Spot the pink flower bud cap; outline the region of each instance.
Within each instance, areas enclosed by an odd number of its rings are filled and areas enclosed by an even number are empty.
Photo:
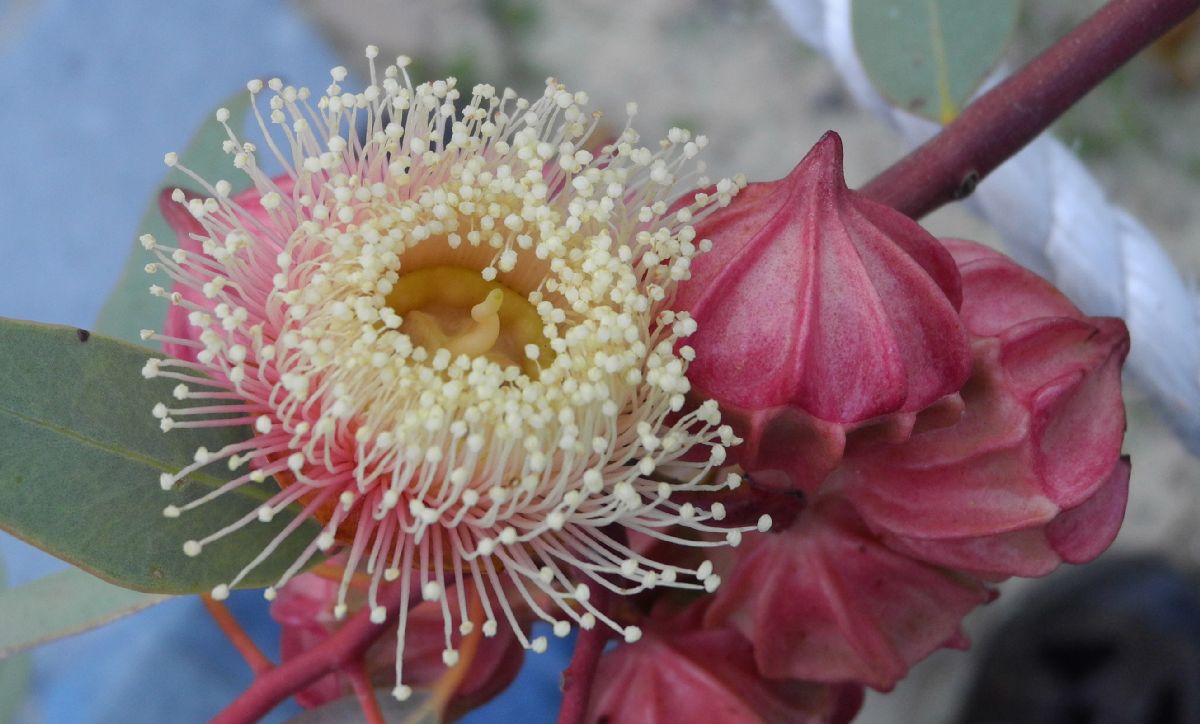
[[[679,286],[677,306],[690,312],[699,329],[689,340],[697,355],[688,375],[697,393],[717,400],[733,421],[740,422],[745,445],[731,453],[749,471],[779,470],[792,486],[814,489],[841,457],[847,432],[888,415],[905,413],[897,434],[904,437],[915,413],[957,390],[968,377],[971,356],[957,310],[961,300],[961,282],[952,257],[940,243],[910,219],[847,188],[843,177],[841,139],[833,132],[827,133],[787,177],[775,182],[750,184],[730,205],[697,224],[697,236],[711,240],[713,250],[692,260],[690,281]]]

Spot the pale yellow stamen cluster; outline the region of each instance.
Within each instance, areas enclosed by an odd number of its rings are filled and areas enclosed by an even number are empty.
[[[167,340],[195,347],[198,360],[151,362],[146,374],[180,379],[176,397],[187,402],[230,394],[240,401],[229,423],[252,424],[257,436],[228,450],[198,452],[195,464],[163,480],[165,487],[217,459],[253,469],[226,488],[282,474],[296,480],[260,509],[257,518],[266,521],[307,494],[309,517],[318,504],[334,504],[322,532],[279,584],[301,569],[310,555],[334,548],[346,523],[355,523],[346,576],[361,567],[371,576],[370,604],[382,621],[375,594],[382,579],[415,586],[451,620],[450,589],[457,592],[458,621],[468,622],[463,593],[468,582],[481,597],[488,636],[503,616],[527,648],[543,650],[545,639],[526,640],[513,604],[550,623],[556,635],[601,621],[634,641],[641,632],[610,619],[589,603],[589,586],[602,585],[624,595],[660,585],[711,590],[719,583],[708,562],[687,568],[651,560],[612,535],[610,526],[686,545],[736,545],[747,528],[722,528],[720,503],[701,509],[679,497],[734,487],[738,478],[713,479],[735,437],[711,401],[687,409],[689,348],[680,342],[696,329],[692,319],[669,309],[675,284],[688,277],[691,258],[707,248],[690,224],[713,206],[726,204],[744,181],[725,181],[672,205],[677,184],[707,185],[689,166],[706,140],[674,128],[657,149],[644,148],[631,128],[596,153],[586,148],[597,118],[582,110],[588,99],[552,81],[534,104],[480,84],[464,103],[453,79],[411,86],[402,59],[377,79],[372,48],[371,84],[361,94],[342,91],[343,69],[313,108],[307,91],[270,81],[269,118],[257,115],[286,176],[273,180],[259,169],[255,148],[231,134],[225,148],[254,183],[261,211],[232,196],[230,184],[201,182],[211,197],[182,200],[203,229],[200,254],[147,241],[174,282],[202,294],[203,305],[175,292],[171,300],[188,310],[194,336]],[[155,411],[167,429],[187,426],[188,410],[163,407]],[[190,555],[249,522],[239,521],[184,548]],[[707,535],[680,538],[669,530],[676,526]],[[224,490],[167,513],[178,516]],[[446,660],[456,660],[448,622]],[[260,556],[228,584],[236,585]]]

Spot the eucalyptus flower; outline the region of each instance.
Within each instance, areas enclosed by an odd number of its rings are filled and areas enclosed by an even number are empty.
[[[253,187],[235,195],[228,180],[204,180],[167,155],[165,163],[191,176],[207,195],[172,194],[178,248],[143,237],[172,286],[151,289],[173,303],[163,334],[145,332],[174,356],[146,364],[144,376],[176,379],[175,400],[155,407],[163,429],[248,425],[253,435],[219,450],[197,449],[193,464],[161,478],[165,490],[207,465],[225,465],[241,474],[219,489],[163,512],[174,518],[242,486],[278,486],[256,511],[182,547],[191,557],[242,528],[301,509],[276,538],[211,593],[220,600],[307,519],[323,528],[274,587],[266,589],[268,599],[319,554],[341,549],[348,557],[333,613],[344,617],[351,577],[366,573],[372,621],[385,622],[378,588],[393,581],[402,587],[395,696],[409,696],[401,671],[407,616],[416,594],[441,606],[447,666],[457,662],[452,621],[464,637],[478,625],[487,637],[508,626],[528,650],[543,651],[548,641],[525,635],[515,610],[529,611],[563,637],[574,627],[608,626],[632,643],[642,634],[588,601],[596,585],[625,596],[661,586],[712,592],[720,582],[709,560],[666,564],[637,552],[624,540],[628,532],[690,547],[737,546],[744,533],[770,528],[765,514],[754,525],[723,527],[724,507],[693,501],[740,484],[738,475],[723,473],[727,448],[739,442],[713,401],[692,402],[687,375],[695,320],[671,307],[676,287],[709,244],[696,236],[694,223],[731,200],[745,181],[705,179],[697,157],[707,140],[679,128],[650,148],[629,125],[600,149],[591,143],[600,116],[585,110],[588,99],[553,80],[533,103],[485,84],[462,94],[453,78],[413,86],[403,57],[377,73],[377,48],[369,47],[370,85],[356,93],[342,88],[348,71],[337,67],[323,96],[273,80],[247,84],[266,149],[236,136],[224,108],[216,116],[229,132],[223,148]],[[274,176],[261,165],[264,152],[284,169]],[[679,197],[679,188],[707,188]]]

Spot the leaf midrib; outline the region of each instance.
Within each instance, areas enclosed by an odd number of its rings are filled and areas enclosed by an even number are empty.
[[[177,471],[177,467],[152,457],[87,436],[49,421],[26,415],[0,404],[0,412],[35,427],[49,431],[106,453],[165,472]],[[197,471],[187,475],[187,479],[206,484],[212,487],[218,487],[227,482],[207,473]],[[244,490],[244,486],[239,486],[234,492],[239,492],[243,495],[248,495],[250,491]],[[260,498],[265,496],[252,495],[248,497]]]

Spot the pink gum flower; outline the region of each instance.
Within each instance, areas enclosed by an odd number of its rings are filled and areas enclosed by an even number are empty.
[[[842,142],[833,132],[826,134],[788,176],[776,182],[751,184],[727,208],[719,210],[697,225],[697,236],[712,240],[712,251],[692,260],[690,281],[681,285],[676,302],[694,316],[699,330],[687,343],[697,352],[688,375],[697,394],[716,399],[745,442],[730,455],[759,481],[813,492],[842,457],[847,434],[869,423],[882,423],[891,437],[906,437],[915,413],[959,389],[970,371],[969,348],[956,311],[961,298],[959,275],[948,252],[915,222],[848,189],[842,176]]]
[[[172,356],[147,360],[142,375],[174,380],[173,402],[152,408],[163,431],[230,426],[249,435],[216,450],[198,448],[191,463],[159,476],[167,491],[210,464],[238,472],[227,484],[163,508],[164,517],[179,518],[245,486],[267,492],[256,509],[180,544],[188,557],[261,521],[286,523],[262,550],[249,550],[211,594],[222,600],[290,539],[302,549],[263,595],[271,599],[308,565],[328,554],[347,557],[333,605],[335,618],[362,604],[376,623],[399,621],[393,695],[402,701],[414,693],[403,672],[410,619],[423,611],[411,584],[442,618],[442,660],[448,668],[460,659],[455,628],[477,601],[485,637],[507,628],[528,651],[546,651],[547,636],[529,636],[517,613],[542,620],[556,637],[599,625],[634,643],[641,629],[590,602],[594,585],[630,595],[657,588],[712,590],[719,582],[701,551],[679,566],[648,558],[622,543],[626,531],[694,549],[737,545],[744,535],[770,528],[769,514],[741,526],[729,525],[717,495],[741,483],[726,467],[727,449],[739,442],[714,401],[689,399],[692,319],[670,304],[701,249],[693,225],[731,202],[745,181],[726,179],[672,207],[678,189],[698,185],[705,138],[674,128],[662,143],[644,147],[632,127],[594,151],[586,150],[596,125],[586,97],[550,80],[541,96],[531,100],[486,84],[460,90],[454,78],[413,85],[403,57],[385,66],[368,47],[371,84],[357,95],[342,91],[347,70],[335,67],[324,95],[272,80],[248,82],[256,120],[284,174],[268,178],[256,150],[229,127],[230,110],[215,113],[230,137],[221,147],[254,186],[238,195],[227,180],[207,181],[166,153],[163,162],[190,177],[204,197],[173,190],[165,210],[180,243],[141,238],[157,260],[146,269],[170,280],[151,289],[174,304],[164,333],[143,336],[165,344]],[[403,599],[394,615],[380,601],[379,590],[396,581]]]
[[[709,630],[672,634],[650,634],[635,644],[622,646],[601,658],[587,718],[588,722],[637,722],[641,724],[664,724],[684,721],[735,724],[766,722],[791,722],[797,724],[833,724],[850,721],[857,712],[863,699],[860,686],[828,686],[810,682],[766,679],[756,671],[750,644],[739,633],[729,630]]]
[[[1119,371],[1130,346],[1127,331],[1119,319],[1085,317],[1050,284],[996,252],[968,242],[949,241],[948,246],[960,264],[964,284],[963,320],[973,337],[974,372],[961,393],[966,408],[958,425],[916,433],[905,444],[880,446],[849,456],[836,478],[844,493],[871,527],[894,549],[929,562],[990,577],[1045,575],[1062,562],[1080,563],[1094,558],[1112,542],[1123,519],[1130,464],[1119,456],[1125,426]]]
[[[959,625],[964,615],[993,596],[983,584],[892,551],[867,529],[852,508],[837,496],[821,496],[785,531],[749,539],[737,551],[732,570],[722,571],[725,581],[705,616],[706,625],[735,627],[752,642],[758,669],[767,677],[830,682],[857,682],[888,690],[912,665],[942,646],[966,646]]]

